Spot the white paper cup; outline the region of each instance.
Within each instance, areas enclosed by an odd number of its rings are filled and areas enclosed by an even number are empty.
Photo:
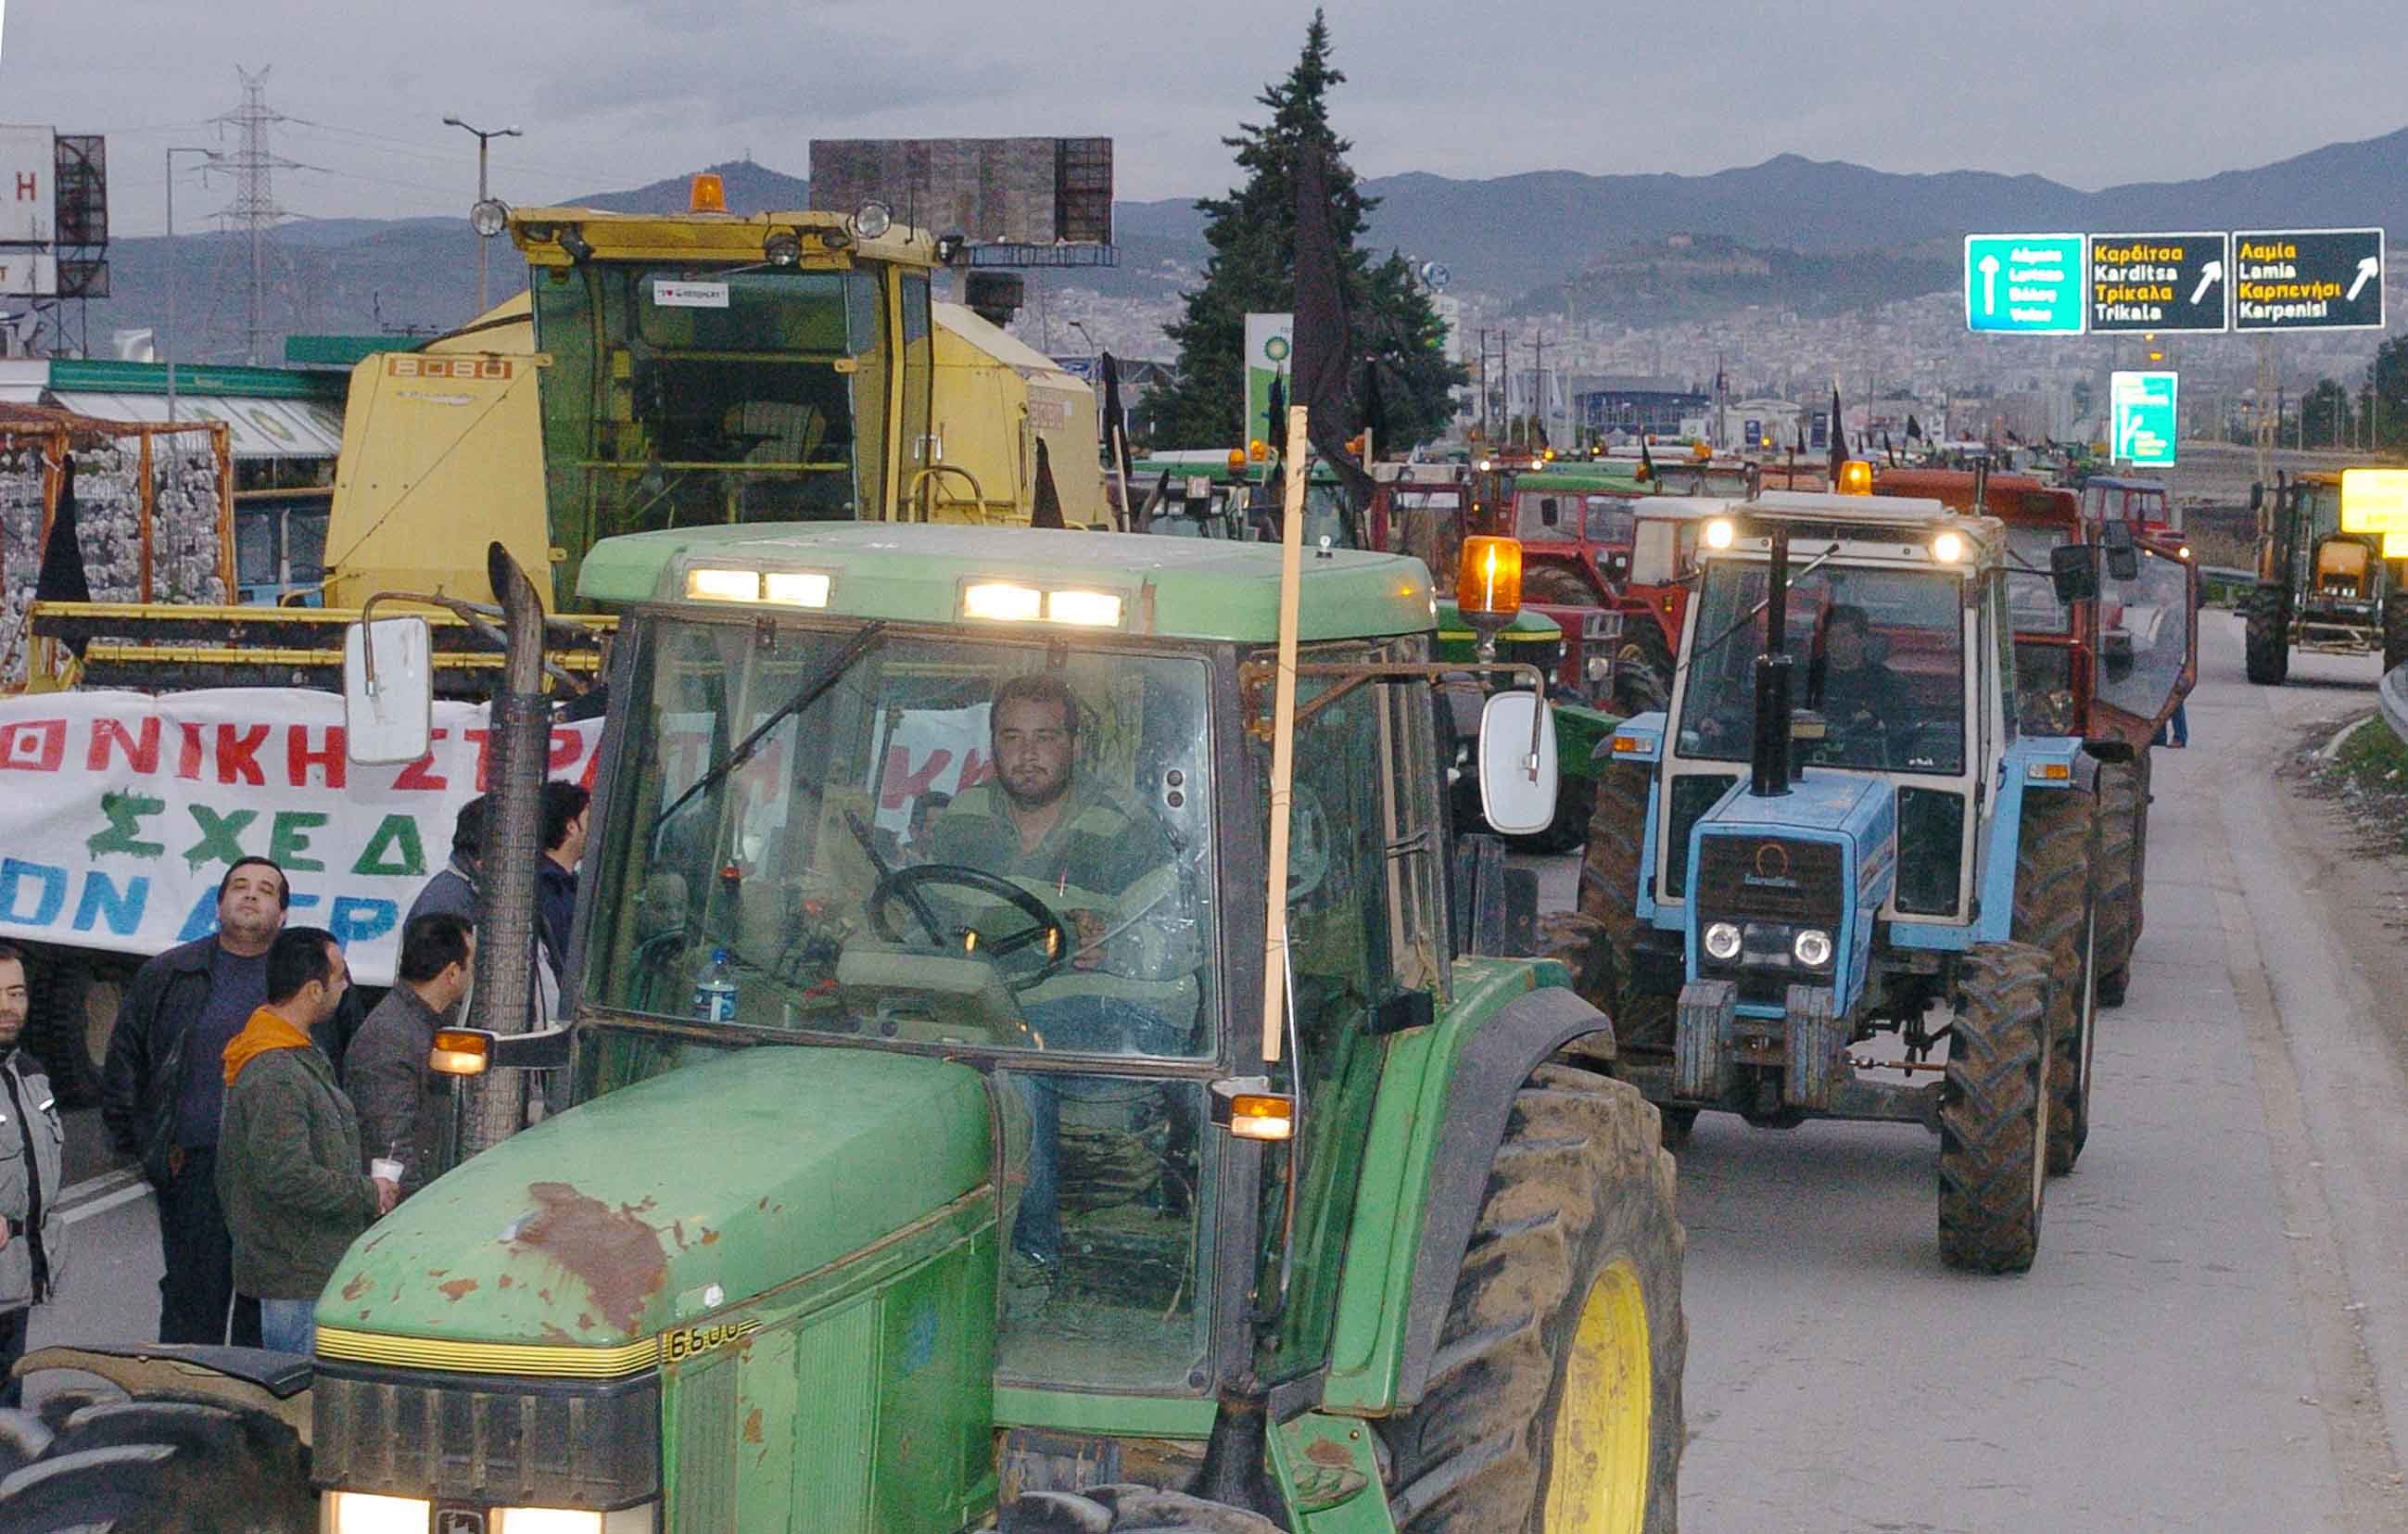
[[[373,1158],[371,1162],[371,1177],[398,1184],[402,1178],[404,1168],[401,1162],[388,1158]]]

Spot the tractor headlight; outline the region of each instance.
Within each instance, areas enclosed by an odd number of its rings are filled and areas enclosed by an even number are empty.
[[[1738,957],[1742,946],[1742,934],[1736,925],[1726,922],[1716,922],[1706,928],[1703,939],[1705,950],[1710,956],[1718,961],[1728,961]]]
[[[1833,953],[1833,943],[1829,934],[1822,930],[1810,928],[1799,932],[1793,940],[1792,951],[1798,962],[1809,968],[1818,968],[1829,963]]]
[[[326,1493],[324,1527],[332,1534],[425,1534],[433,1510],[427,1499],[337,1491]]]

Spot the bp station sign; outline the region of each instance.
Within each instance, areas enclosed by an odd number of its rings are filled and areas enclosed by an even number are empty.
[[[1965,292],[1968,329],[1975,333],[2042,336],[2087,334],[2269,332],[2385,327],[2384,230],[2348,230],[1967,236],[1965,242]]]

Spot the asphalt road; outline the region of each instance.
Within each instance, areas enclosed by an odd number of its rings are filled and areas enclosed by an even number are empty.
[[[2242,681],[2237,624],[2210,613],[2203,681],[2190,707],[2193,750],[2159,756],[2144,934],[2128,1007],[2102,1015],[2093,1136],[2079,1170],[2051,1184],[2041,1258],[2028,1276],[1978,1280],[1943,1271],[1933,1254],[1937,1140],[1915,1128],[1821,1125],[1776,1134],[1710,1114],[1680,1158],[1691,1341],[1682,1510],[1690,1531],[2408,1531],[2398,1446],[2408,1437],[2408,1043],[2402,1043],[2408,973],[2394,928],[2403,877],[2396,867],[2365,862],[2329,810],[2299,799],[2274,770],[2314,725],[2372,707],[2373,662],[2302,658],[2279,692]],[[159,1265],[149,1197],[104,1177],[82,1191],[67,1294],[35,1317],[35,1342],[149,1336]],[[1556,901],[1570,898],[1573,860],[1548,859],[1543,877]]]

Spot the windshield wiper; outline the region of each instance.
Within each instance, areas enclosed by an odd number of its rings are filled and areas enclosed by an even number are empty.
[[[1690,658],[1681,663],[1676,670],[1686,671],[1697,662],[1712,655],[1724,644],[1761,615],[1770,604],[1770,593],[1722,632],[1702,647],[1694,646]],[[1788,576],[1788,581],[1793,584],[1835,556],[1842,547],[1835,540],[1828,548]]]
[[[658,814],[652,828],[654,835],[681,808],[720,782],[749,761],[778,725],[807,709],[832,688],[868,650],[874,647],[886,626],[884,621],[874,621],[856,631],[843,648],[781,706]]]

